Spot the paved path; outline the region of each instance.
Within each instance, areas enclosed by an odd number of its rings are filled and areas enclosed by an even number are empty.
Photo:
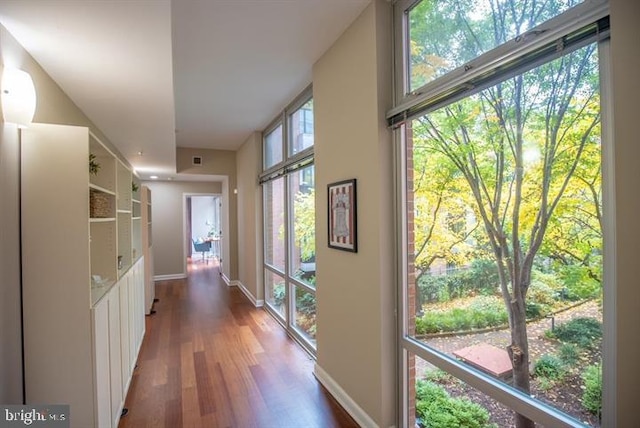
[[[509,329],[483,333],[433,338],[427,338],[422,340],[433,348],[450,355],[457,350],[468,346],[485,343],[504,349],[511,343]],[[556,342],[544,338],[545,331],[551,329],[551,319],[543,319],[528,324],[528,333],[530,352],[530,361],[534,361],[542,355],[555,352],[559,346]],[[583,317],[595,317],[602,321],[602,316],[598,302],[593,300],[555,315],[555,326],[560,325],[574,318]],[[416,362],[417,378],[422,378],[422,374],[432,365],[418,358]]]

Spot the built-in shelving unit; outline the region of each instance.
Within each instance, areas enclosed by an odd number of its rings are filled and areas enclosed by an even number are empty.
[[[134,175],[131,182],[132,190],[132,213],[131,217],[132,223],[132,258],[134,262],[139,258],[143,256],[142,230],[143,226],[142,222],[141,203],[141,190],[140,188],[141,184],[139,178]]]
[[[118,160],[116,167],[117,185],[117,199],[118,248],[117,263],[119,276],[123,275],[133,263],[132,246],[133,239],[132,236],[132,191],[131,187],[132,179],[132,175],[131,170],[127,168],[125,164]]]
[[[154,262],[152,248],[152,209],[151,190],[146,186],[142,186],[141,191],[141,227],[142,231],[141,242],[145,263],[144,281],[145,285],[145,314],[151,314],[155,297],[155,284],[153,276],[153,270]]]
[[[25,392],[26,404],[62,403],[71,405],[71,428],[117,427],[129,383],[144,333],[145,294],[141,204],[139,192],[132,191],[137,179],[129,167],[84,127],[34,124],[22,132],[21,174],[22,252]]]

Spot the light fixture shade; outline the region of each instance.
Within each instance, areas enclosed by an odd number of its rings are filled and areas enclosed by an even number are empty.
[[[17,124],[21,128],[28,127],[32,122],[36,106],[36,94],[34,85],[31,77],[27,72],[9,67],[5,67],[3,72],[1,86],[2,109],[5,122]]]

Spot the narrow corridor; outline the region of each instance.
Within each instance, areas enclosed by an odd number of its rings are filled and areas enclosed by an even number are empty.
[[[130,412],[120,420],[119,428],[165,427],[170,428],[258,427],[301,428],[358,427],[355,423],[313,376],[313,359],[288,337],[279,324],[262,309],[256,309],[236,287],[227,287],[220,277],[217,262],[190,264],[188,279],[156,282],[156,314],[146,317],[146,334],[125,405]]]

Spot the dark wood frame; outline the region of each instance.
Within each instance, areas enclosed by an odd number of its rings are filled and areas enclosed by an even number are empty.
[[[357,202],[356,179],[350,179],[328,184],[327,189],[328,215],[328,247],[351,252],[357,252]],[[347,195],[339,197],[342,201],[337,200],[337,195]],[[334,205],[345,204],[334,209]],[[339,232],[337,235],[336,230]]]

